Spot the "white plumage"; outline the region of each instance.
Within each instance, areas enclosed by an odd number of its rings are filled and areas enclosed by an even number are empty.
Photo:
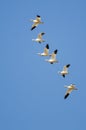
[[[44,52],[42,53],[37,53],[38,55],[43,56],[48,56],[49,54],[49,45],[47,43],[44,49]]]
[[[62,71],[57,72],[62,75],[64,78],[66,74],[67,75],[69,73],[68,70],[69,66],[70,68],[70,64],[68,64],[64,66]]]
[[[56,58],[56,55],[58,51],[57,49],[50,55],[50,59],[48,59],[44,60],[52,64],[55,63],[57,63],[58,62]]]
[[[44,22],[41,21],[41,17],[38,15],[37,15],[35,20],[31,19],[30,21],[34,22],[33,23],[32,28],[31,26],[31,30],[35,29],[39,24],[43,24]]]
[[[36,39],[33,39],[31,40],[39,43],[45,42],[42,37],[42,36],[46,33],[42,32],[40,33],[39,33]]]
[[[36,53],[41,56],[51,56],[49,57],[51,58],[44,60],[46,61],[50,63],[51,64],[59,62],[58,61],[56,58],[56,57],[58,50],[57,49],[55,50],[54,51],[51,55],[49,53],[49,46],[47,43],[46,45],[43,52],[41,53]],[[41,18],[38,14],[36,17],[36,19],[32,19],[30,20],[34,23],[33,24],[31,28],[31,30],[35,29],[39,24],[43,24],[42,20],[41,22]],[[77,89],[74,84],[70,84],[69,86],[64,86],[68,89],[67,90],[64,96],[64,99],[66,99],[70,94],[73,90],[77,90]],[[69,66],[70,68],[70,64],[68,64],[64,66],[62,71],[59,71],[59,75],[60,73],[64,78],[66,74],[67,75],[69,73],[68,70]],[[39,43],[45,42],[43,38],[41,37],[46,33],[42,32],[40,33],[39,33],[36,39],[33,39],[31,40]]]
[[[73,90],[77,90],[77,87],[76,89],[75,84],[71,84],[68,86],[63,86],[67,88],[67,90],[65,94],[64,99],[66,99],[70,94]]]

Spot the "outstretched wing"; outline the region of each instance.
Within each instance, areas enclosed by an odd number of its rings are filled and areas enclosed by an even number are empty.
[[[67,71],[70,66],[70,64],[68,64],[63,67],[63,71]]]
[[[72,88],[68,88],[68,89],[65,94],[64,99],[66,99],[72,91],[73,89]]]
[[[33,21],[34,23],[32,26],[31,30],[32,30],[37,27],[40,22],[41,18],[39,15],[37,15],[35,20]]]
[[[65,65],[63,68],[63,71],[67,71],[67,67]]]
[[[35,29],[38,25],[38,23],[34,23],[32,26],[31,30]]]
[[[56,55],[58,50],[56,49],[51,55],[51,59],[56,59]]]
[[[39,23],[41,21],[41,17],[38,15],[37,14],[36,19]]]
[[[42,39],[42,36],[46,33],[43,32],[41,33],[39,33],[38,36],[39,39]]]
[[[66,99],[69,95],[69,93],[67,93],[66,95],[65,93],[64,99]]]
[[[44,53],[48,55],[49,51],[49,46],[48,43],[44,49]]]

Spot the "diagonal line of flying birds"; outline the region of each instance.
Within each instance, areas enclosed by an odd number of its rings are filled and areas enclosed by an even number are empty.
[[[49,54],[49,44],[46,44],[46,45],[43,52],[41,53],[37,53],[38,55],[43,56],[50,56],[50,58],[49,59],[45,59],[45,61],[51,63],[49,64],[58,63],[58,59],[57,61],[56,56],[58,52],[58,50],[56,49],[51,53],[53,54]],[[29,21],[33,22],[31,29],[31,31],[35,29],[39,24],[43,24],[44,22],[41,21],[41,16],[39,15],[37,15],[35,19],[32,19]],[[73,90],[77,90],[77,89],[75,84],[71,84],[67,86],[63,86],[66,88],[67,88],[65,95],[64,94],[64,99],[66,99],[70,94]],[[59,73],[57,74],[60,74],[64,79],[66,75],[69,74],[68,70],[70,66],[70,64],[65,64],[67,65],[64,65],[62,70],[57,72]],[[43,39],[43,35],[46,33],[42,32],[38,34],[37,38],[33,39],[32,40],[32,41],[37,42],[41,44],[41,43],[46,41]]]

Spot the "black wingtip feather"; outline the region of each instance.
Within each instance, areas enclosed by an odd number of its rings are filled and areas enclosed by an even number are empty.
[[[37,15],[37,17],[40,17],[40,15]]]
[[[67,93],[64,97],[65,100],[69,95],[69,93]]]
[[[65,74],[61,75],[65,78]]]
[[[37,27],[35,26],[31,28],[31,31]]]
[[[71,64],[67,64],[66,67],[68,68],[70,65]]]
[[[54,54],[57,54],[57,50],[58,52],[57,48],[54,52]]]
[[[49,45],[47,43],[46,48],[49,49]]]
[[[44,35],[46,33],[42,32],[41,35]]]

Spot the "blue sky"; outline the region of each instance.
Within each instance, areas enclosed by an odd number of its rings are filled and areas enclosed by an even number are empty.
[[[73,130],[77,130],[86,129],[86,101],[85,103],[86,96],[85,90],[86,92],[85,80],[86,76],[85,74],[86,62],[85,58],[86,54],[86,2],[85,0],[51,0],[39,1],[41,0],[17,0],[13,1],[9,0],[1,0],[0,3],[0,39],[0,130],[54,130]],[[50,47],[50,52],[58,48],[57,58],[60,63],[52,65],[46,62],[44,57],[40,57],[35,53],[42,52],[47,42]],[[37,28],[32,31],[30,30],[32,25],[29,19],[35,18],[37,14],[41,16],[44,23],[43,25],[39,25]],[[79,90],[72,92],[70,96],[64,101],[64,95],[66,90],[63,85],[68,85],[74,83]],[[71,65],[69,71],[69,75],[67,75],[65,79],[56,73],[62,69],[63,65],[68,64],[69,62]],[[40,44],[32,42],[32,38],[34,38],[41,32],[45,32],[44,38],[46,42]]]

